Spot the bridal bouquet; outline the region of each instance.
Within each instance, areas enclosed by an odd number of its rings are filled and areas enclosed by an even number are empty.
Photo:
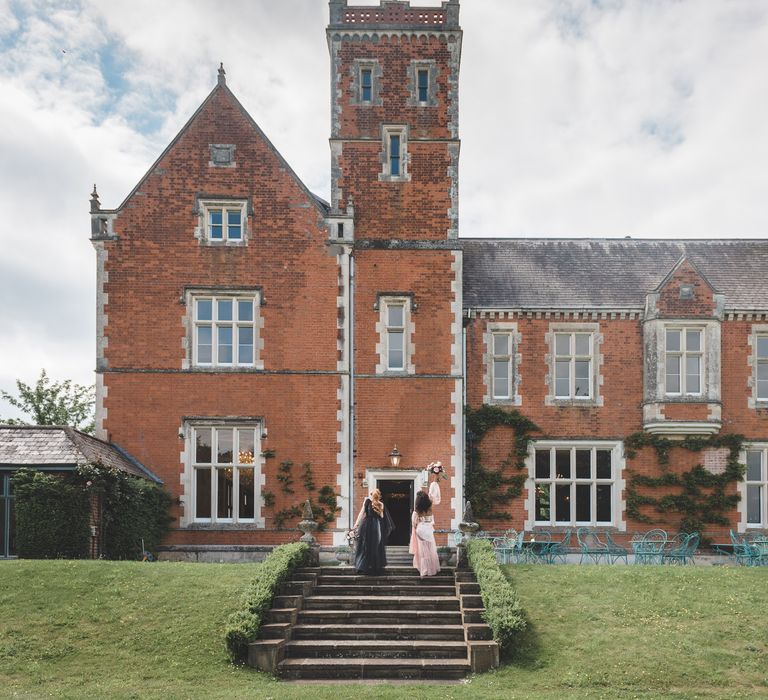
[[[435,474],[441,479],[448,479],[443,466],[440,461],[435,461],[426,466],[430,474]]]

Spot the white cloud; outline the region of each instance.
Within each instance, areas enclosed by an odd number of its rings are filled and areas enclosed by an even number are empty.
[[[768,71],[768,4],[742,0],[647,0],[642,3],[616,0],[465,0],[460,7],[464,37],[461,88],[461,235],[695,237],[765,236],[768,231],[764,168],[768,158]],[[13,4],[0,0],[0,246],[0,288],[5,303],[0,308],[0,388],[10,388],[17,376],[31,382],[44,365],[54,377],[88,381],[94,364],[94,255],[89,242],[88,194],[96,181],[105,207],[118,205],[212,88],[219,60],[225,64],[229,86],[307,185],[326,199],[329,191],[329,70],[325,37],[328,3],[317,0],[164,0],[35,0]]]

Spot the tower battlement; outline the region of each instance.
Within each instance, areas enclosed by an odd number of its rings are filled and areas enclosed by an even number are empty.
[[[349,6],[346,0],[330,0],[330,19],[329,28],[392,29],[407,29],[454,30],[459,28],[459,0],[447,0],[439,7],[412,7],[409,0],[381,0],[380,6]]]

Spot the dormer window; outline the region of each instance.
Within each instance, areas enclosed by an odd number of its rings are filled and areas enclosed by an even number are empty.
[[[700,395],[702,391],[703,333],[701,328],[666,328],[665,347],[665,390],[667,395]]]

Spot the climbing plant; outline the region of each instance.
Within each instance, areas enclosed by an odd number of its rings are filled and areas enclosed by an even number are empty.
[[[508,509],[504,507],[511,501],[521,495],[527,475],[525,461],[527,456],[532,433],[539,432],[539,428],[530,420],[514,409],[507,409],[485,404],[476,410],[468,406],[465,409],[468,438],[467,445],[469,472],[466,482],[466,497],[472,504],[475,515],[485,520],[504,519],[509,517]],[[512,428],[514,434],[509,452],[496,470],[483,466],[480,446],[483,438],[487,432],[498,425]],[[510,474],[510,468],[516,470]]]
[[[318,523],[318,530],[323,530],[336,518],[336,514],[341,510],[337,502],[337,495],[332,487],[327,485],[323,486],[318,490],[314,480],[314,476],[311,463],[307,462],[301,465],[301,472],[300,476],[305,495],[302,499],[275,512],[273,516],[276,528],[282,528],[290,521],[300,519],[303,514],[303,503],[308,499],[312,508],[314,516]],[[279,464],[277,478],[282,492],[287,495],[295,495],[293,471],[295,464],[291,461],[284,461]],[[265,507],[270,507],[274,505],[275,498],[273,492],[265,491],[263,495]]]
[[[646,513],[649,508],[659,513],[681,513],[680,530],[686,532],[702,532],[706,524],[728,525],[730,521],[727,515],[741,499],[738,494],[726,495],[726,488],[730,483],[742,480],[745,467],[738,460],[745,438],[737,434],[728,434],[705,437],[689,437],[682,440],[672,440],[642,431],[627,437],[625,441],[625,455],[630,459],[635,457],[638,450],[647,447],[654,449],[660,470],[659,476],[654,477],[635,473],[630,469],[626,492],[626,511],[627,517],[638,522],[652,523],[656,521]],[[698,464],[688,471],[678,472],[669,470],[671,448],[678,448],[696,452],[714,448],[725,448],[729,450],[724,471],[715,475]],[[648,494],[646,489],[674,488],[680,491],[656,497]],[[644,488],[644,493],[639,492],[638,488]]]

